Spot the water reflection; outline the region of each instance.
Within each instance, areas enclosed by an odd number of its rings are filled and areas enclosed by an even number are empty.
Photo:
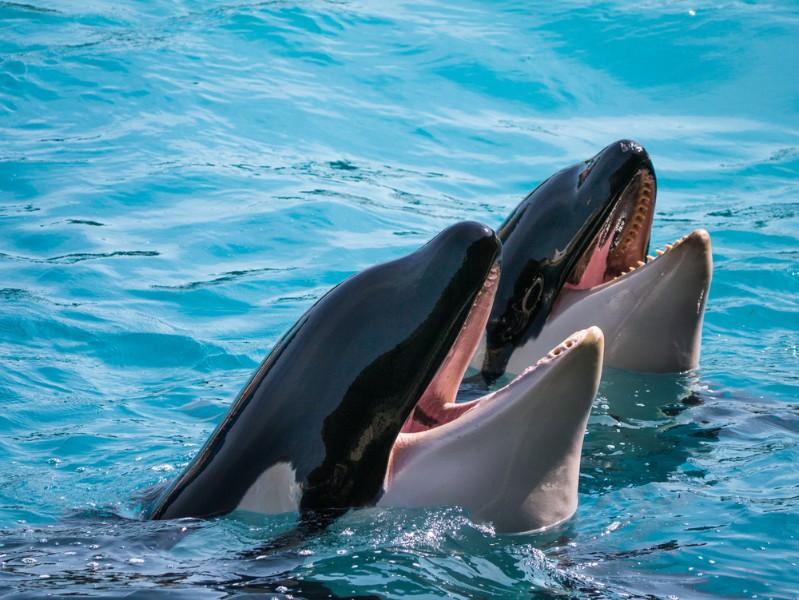
[[[707,444],[717,439],[719,428],[703,426],[692,417],[691,408],[702,404],[704,395],[709,394],[700,384],[695,374],[640,374],[606,368],[589,423],[583,449],[580,488],[583,493],[592,494],[628,486],[668,480],[673,474],[685,467],[690,457],[708,451]],[[690,466],[685,472],[691,476],[702,477],[704,473],[701,468]]]

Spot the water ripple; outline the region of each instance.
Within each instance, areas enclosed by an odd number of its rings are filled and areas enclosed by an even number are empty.
[[[795,2],[580,1],[572,0],[534,7],[525,2],[259,2],[216,0],[203,6],[125,1],[85,3],[0,2],[0,233],[0,399],[0,590],[11,595],[152,593],[222,597],[257,591],[272,595],[418,597],[793,597],[798,586],[799,522],[799,368],[799,178],[796,68],[799,15]],[[257,560],[241,556],[293,525],[293,515],[261,519],[245,516],[191,524],[188,536],[168,524],[138,522],[141,491],[162,484],[191,459],[257,364],[304,310],[335,284],[363,268],[407,253],[456,220],[475,219],[496,227],[524,194],[550,174],[620,137],[637,137],[652,154],[660,186],[652,244],[659,247],[700,226],[712,232],[715,270],[705,322],[701,370],[670,377],[611,372],[603,381],[588,427],[580,476],[580,506],[574,520],[547,535],[501,536],[455,507],[413,511],[356,510],[297,553]]]
[[[129,257],[139,257],[144,256],[149,257],[161,255],[158,251],[141,251],[133,250],[131,251],[117,251],[101,253],[73,253],[47,258],[38,258],[15,255],[0,252],[0,257],[6,258],[12,260],[36,263],[71,264],[85,261],[122,256]]]
[[[220,285],[259,275],[273,273],[292,271],[295,267],[277,268],[263,267],[263,268],[239,270],[229,271],[210,279],[174,285],[161,285],[155,284],[150,287],[157,289],[192,290],[205,287]]]

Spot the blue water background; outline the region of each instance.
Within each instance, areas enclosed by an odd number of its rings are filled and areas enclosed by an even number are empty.
[[[515,597],[529,594],[618,597],[630,595],[795,598],[799,584],[799,140],[799,9],[793,1],[487,2],[217,2],[32,0],[0,7],[0,591],[118,595],[134,591],[212,598],[264,589],[289,594],[319,582],[338,594],[427,597]],[[409,511],[356,510],[297,555],[259,562],[236,557],[291,524],[290,516],[250,522],[228,518],[204,524],[171,550],[149,541],[164,530],[114,515],[135,516],[137,492],[174,476],[195,453],[249,375],[285,330],[327,289],[355,271],[410,251],[456,220],[475,219],[496,226],[527,191],[549,174],[625,136],[645,144],[657,168],[659,191],[652,246],[661,246],[701,226],[712,234],[715,271],[706,317],[701,370],[673,377],[610,372],[603,382],[586,437],[578,513],[568,526],[549,536],[500,536],[456,508]]]

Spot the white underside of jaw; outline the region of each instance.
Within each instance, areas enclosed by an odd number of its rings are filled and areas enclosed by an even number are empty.
[[[296,512],[299,508],[302,492],[300,484],[296,481],[296,470],[289,462],[281,462],[273,465],[261,474],[251,485],[237,506],[237,510],[266,514],[280,514],[290,512]]]
[[[402,435],[395,446],[380,505],[402,507],[456,505],[465,507],[476,520],[492,522],[498,531],[515,532],[538,530],[558,523],[572,515],[576,507],[580,452],[587,419],[599,380],[602,358],[602,332],[595,327],[572,335],[507,385],[477,401],[473,409],[453,421],[420,433]]]

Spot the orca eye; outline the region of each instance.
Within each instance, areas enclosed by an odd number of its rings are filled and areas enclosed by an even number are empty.
[[[587,178],[590,174],[593,169],[594,165],[596,161],[596,157],[594,157],[585,161],[584,162],[584,168],[580,173],[578,177],[578,187],[582,186]]]
[[[522,301],[522,308],[525,313],[531,313],[537,306],[541,297],[543,289],[543,282],[542,277],[538,276],[527,291]]]

